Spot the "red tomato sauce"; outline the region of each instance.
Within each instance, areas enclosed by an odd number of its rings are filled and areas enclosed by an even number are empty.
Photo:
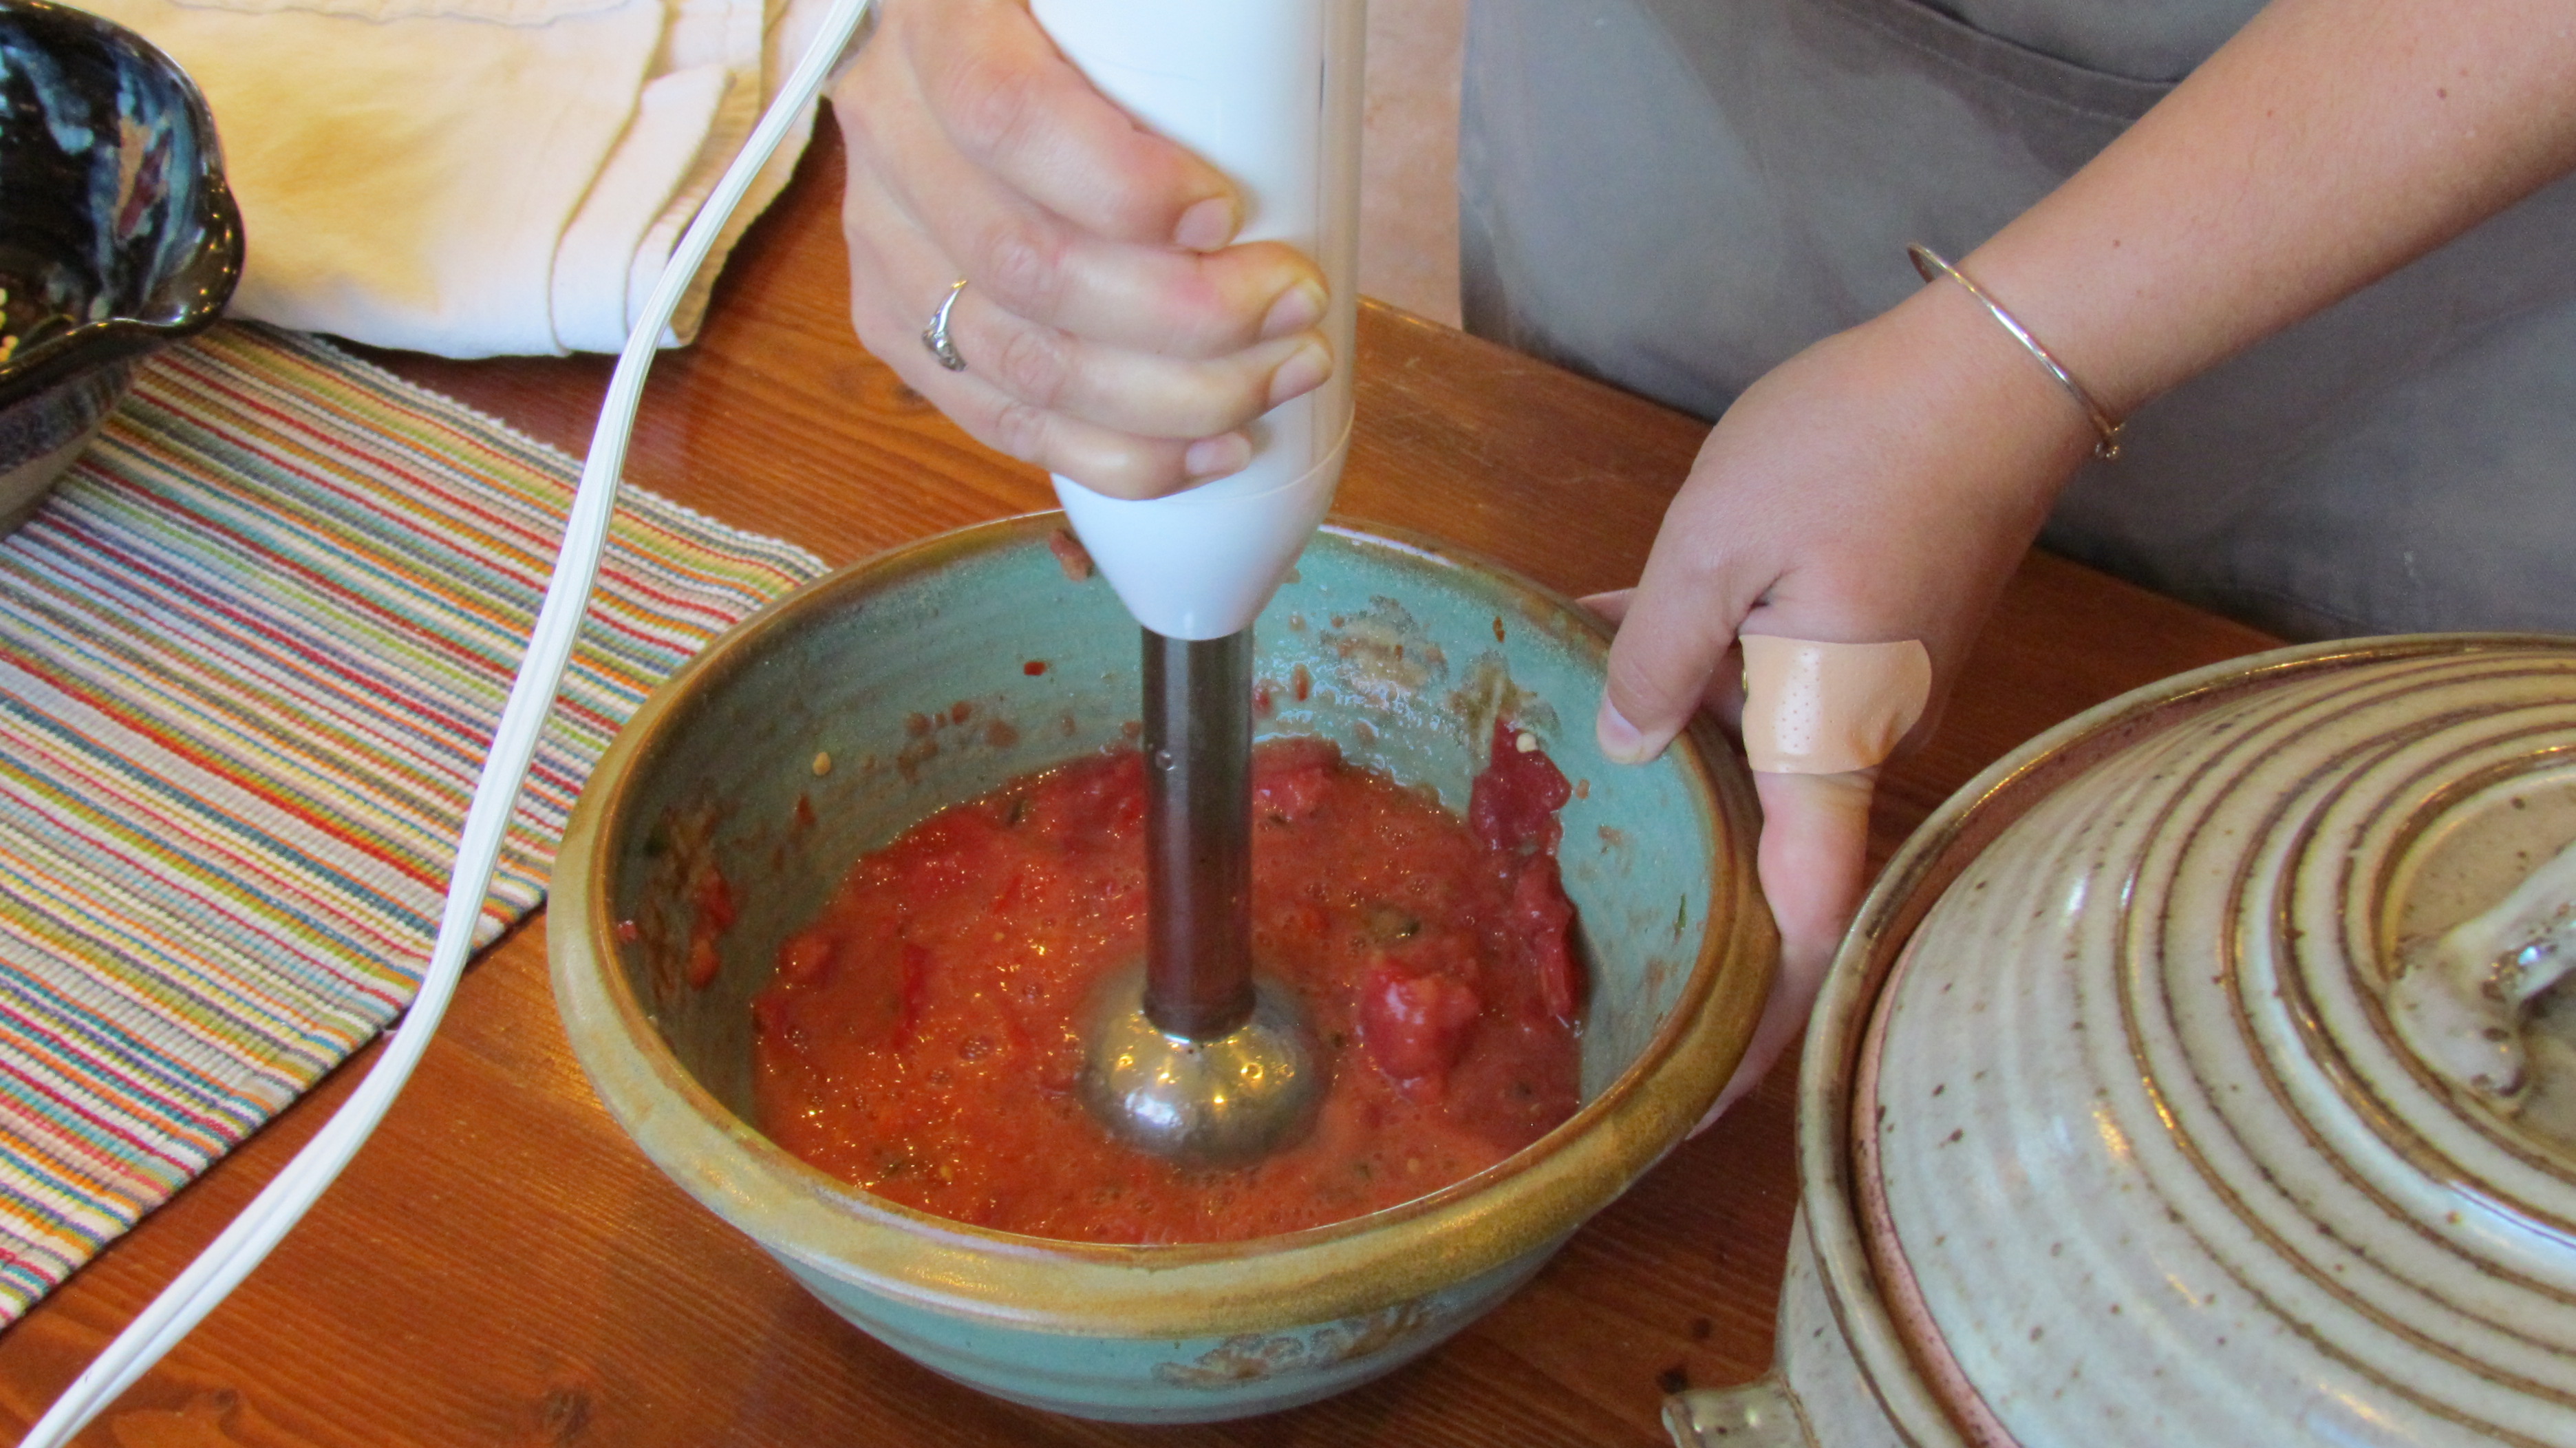
[[[984,798],[944,810],[858,862],[818,919],[782,947],[775,977],[754,1001],[756,1097],[763,1131],[802,1159],[888,1199],[974,1225],[1061,1239],[1136,1243],[1235,1240],[1320,1226],[1409,1200],[1493,1165],[1566,1119],[1577,1107],[1579,979],[1568,936],[1573,914],[1555,867],[1556,810],[1571,793],[1556,766],[1498,726],[1492,764],[1475,784],[1468,822],[1315,741],[1275,741],[1255,751],[1254,947],[1268,970],[1301,995],[1322,1045],[1331,1084],[1316,1128],[1302,1143],[1246,1168],[1190,1171],[1117,1144],[1095,1125],[1073,1091],[1084,1053],[1076,1032],[1097,981],[1143,955],[1143,765],[1125,749],[1025,778]]]

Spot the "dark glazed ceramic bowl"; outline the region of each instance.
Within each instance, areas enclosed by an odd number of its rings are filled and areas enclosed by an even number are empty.
[[[234,290],[243,261],[242,225],[225,182],[213,122],[195,86],[169,57],[131,32],[75,9],[41,0],[0,0],[0,528],[23,517],[98,428],[145,354],[212,323]]]

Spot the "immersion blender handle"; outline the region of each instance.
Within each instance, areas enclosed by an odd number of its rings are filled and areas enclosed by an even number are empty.
[[[1323,326],[1336,358],[1333,374],[1321,387],[1274,409],[1250,426],[1254,458],[1244,471],[1166,498],[1138,501],[1109,498],[1059,475],[1055,486],[1077,536],[1139,624],[1172,639],[1209,640],[1244,630],[1268,602],[1330,504],[1351,434],[1365,0],[1032,0],[1031,10],[1067,59],[1140,122],[1216,166],[1238,186],[1247,218],[1239,240],[1280,240],[1309,254],[1325,274],[1331,297]]]

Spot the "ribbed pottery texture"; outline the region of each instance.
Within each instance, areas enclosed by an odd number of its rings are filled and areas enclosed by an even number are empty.
[[[1888,983],[1862,1064],[1852,1126],[1873,1265],[1923,1365],[1971,1440],[2039,1445],[2576,1443],[2576,1145],[2469,1091],[2448,1086],[2400,1045],[2383,1007],[2386,975],[2406,944],[2485,907],[2576,833],[2576,644],[2494,639],[2454,651],[2399,649],[2251,692],[2117,752],[2011,825],[1943,894]]]

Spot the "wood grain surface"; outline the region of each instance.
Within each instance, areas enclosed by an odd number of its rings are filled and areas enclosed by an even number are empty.
[[[84,1443],[139,1448],[377,1445],[1058,1444],[1655,1444],[1666,1390],[1739,1381],[1763,1372],[1794,1199],[1787,1069],[1578,1234],[1526,1290],[1427,1359],[1339,1399],[1270,1418],[1200,1428],[1137,1430],[1064,1419],[1001,1403],[935,1377],[842,1323],[655,1172],[600,1109],[565,1047],[546,983],[542,930],[528,923],[476,964],[414,1083],[344,1178],[236,1295],[92,1427]],[[837,565],[934,531],[1053,504],[1044,477],[970,442],[851,340],[836,217],[840,160],[826,125],[794,186],[732,258],[699,344],[663,357],[642,404],[629,479],[737,525],[795,539]],[[1577,594],[1632,582],[1704,429],[1693,420],[1402,313],[1371,306],[1361,321],[1358,436],[1340,497],[1341,517],[1436,532]],[[1931,746],[1892,768],[1873,833],[1880,859],[1947,793],[2017,741],[2092,703],[2177,670],[2266,646],[2267,638],[2067,564],[2035,555],[2020,573]],[[370,1049],[0,1336],[0,1416],[20,1431],[96,1350],[238,1210],[340,1102]],[[600,358],[458,361],[384,355],[386,365],[580,454],[609,368]]]

